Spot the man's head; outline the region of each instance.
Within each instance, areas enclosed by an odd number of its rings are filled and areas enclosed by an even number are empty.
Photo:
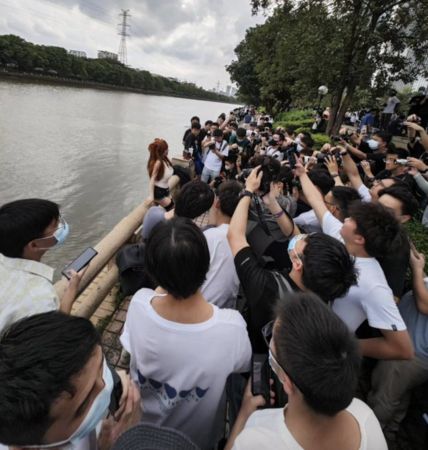
[[[0,375],[2,382],[0,386],[0,443],[21,447],[28,445],[51,444],[67,441],[81,426],[82,422],[88,421],[90,410],[97,396],[105,389],[103,356],[98,334],[89,320],[56,312],[50,312],[31,316],[15,323],[0,337]],[[101,411],[97,411],[100,416],[96,423],[104,417],[109,404]],[[101,396],[105,397],[105,391]]]
[[[304,286],[304,288],[317,294],[327,303],[336,299],[344,296],[352,285],[356,284],[357,279],[353,259],[349,254],[345,246],[336,239],[322,233],[313,233],[308,235],[298,235],[291,239],[289,245],[288,250],[292,265],[292,269],[290,275],[294,281]]]
[[[401,223],[408,222],[418,212],[419,206],[417,201],[407,185],[403,183],[398,182],[393,185],[380,191],[379,194],[379,198],[378,202],[383,205],[383,206],[392,210],[397,220]]]
[[[397,176],[401,175],[407,171],[406,165],[401,163],[406,162],[406,159],[409,155],[407,151],[403,149],[390,145],[387,151],[385,163],[385,169],[390,171],[393,176]]]
[[[201,128],[201,127],[200,123],[195,121],[196,122],[192,122],[191,128],[191,132],[194,136],[198,136],[200,132]]]
[[[220,142],[221,143],[223,139],[223,131],[220,129],[215,129],[212,134],[216,142]]]
[[[361,200],[360,196],[356,190],[350,187],[344,186],[335,186],[325,197],[325,203],[330,212],[338,219],[343,222],[345,218],[349,216],[348,209],[349,205],[354,201]]]
[[[59,209],[57,204],[48,200],[38,199],[25,199],[16,201],[3,205],[0,209],[0,253],[8,257],[29,259],[39,261],[43,254],[50,248],[54,246],[59,242],[65,240],[68,233],[68,225],[60,217]]]
[[[374,181],[373,185],[370,189],[370,194],[374,202],[378,201],[380,191],[386,188],[388,188],[396,183],[396,180],[393,178],[384,178],[386,179],[376,180]]]
[[[277,375],[289,397],[290,406],[302,402],[315,413],[327,416],[333,416],[348,407],[353,398],[358,378],[360,359],[357,342],[341,319],[315,295],[307,293],[301,293],[288,296],[277,303],[276,318],[273,328],[273,335],[270,345],[270,363],[272,368]]]
[[[196,293],[203,283],[209,268],[210,258],[209,250],[205,237],[202,232],[192,221],[182,218],[174,218],[170,220],[160,224],[155,228],[149,238],[146,246],[145,259],[146,270],[156,283],[177,299],[185,299]]]
[[[392,136],[388,133],[381,131],[379,131],[373,135],[373,140],[377,142],[378,144],[377,150],[381,151],[382,152],[386,152],[389,143],[391,142]]]
[[[205,126],[204,127],[206,131],[210,131],[211,127],[213,123],[213,121],[212,120],[208,120],[205,122]]]
[[[329,191],[331,191],[334,186],[334,180],[326,170],[322,169],[315,168],[310,171],[308,175],[313,184],[319,189],[323,196],[327,195]]]
[[[394,252],[401,240],[400,226],[392,212],[379,203],[370,203],[354,202],[349,208],[349,217],[345,219],[344,224],[340,232],[350,253],[359,255],[362,251],[375,258],[382,258],[389,252]]]
[[[239,141],[241,141],[245,139],[246,137],[246,129],[241,127],[237,129],[236,134]]]
[[[229,222],[239,202],[239,195],[242,190],[242,185],[238,181],[230,180],[231,181],[226,181],[220,184],[219,189],[218,187],[217,197],[213,205],[217,214],[221,214],[222,216],[227,218]]]
[[[185,184],[181,189],[176,199],[174,212],[176,216],[194,219],[208,211],[211,207],[214,201],[215,195],[213,191],[208,184],[204,183],[205,182],[195,180]]]
[[[200,123],[200,118],[197,116],[193,116],[191,119],[191,125],[193,125],[195,123]]]

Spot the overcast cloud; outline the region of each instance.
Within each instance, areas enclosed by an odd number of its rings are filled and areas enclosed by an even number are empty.
[[[55,45],[70,49],[86,51],[88,57],[96,57],[97,50],[107,50],[117,53],[119,45],[118,26],[120,9],[130,9],[130,31],[131,36],[128,40],[128,64],[133,67],[149,70],[154,73],[191,81],[206,88],[215,87],[218,80],[223,88],[231,82],[225,68],[234,57],[234,48],[244,38],[246,29],[264,21],[263,17],[251,17],[250,0],[121,0],[0,0],[0,34],[16,34],[31,42],[47,45]]]

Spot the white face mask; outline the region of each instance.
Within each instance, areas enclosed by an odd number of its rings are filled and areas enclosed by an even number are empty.
[[[29,448],[35,448],[46,449],[60,447],[64,450],[70,448],[70,449],[82,439],[87,436],[97,427],[98,423],[106,417],[110,403],[114,384],[111,371],[107,364],[106,360],[104,358],[103,369],[103,374],[104,388],[99,393],[93,402],[90,409],[80,425],[74,433],[67,439],[63,441],[51,444],[34,445],[30,446],[26,445],[22,447]]]
[[[367,145],[368,144],[370,149],[373,150],[377,150],[379,147],[379,142],[373,139],[371,139],[367,141]]]
[[[296,149],[299,153],[300,152],[303,150],[303,147],[299,142],[296,147]]]

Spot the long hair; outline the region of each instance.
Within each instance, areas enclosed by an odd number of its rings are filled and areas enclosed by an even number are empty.
[[[148,148],[150,155],[147,165],[148,172],[151,178],[154,168],[155,164],[158,160],[162,163],[160,167],[156,177],[156,181],[161,180],[164,174],[165,168],[165,164],[172,167],[172,164],[165,152],[168,148],[168,145],[166,141],[162,139],[156,138],[149,146]]]

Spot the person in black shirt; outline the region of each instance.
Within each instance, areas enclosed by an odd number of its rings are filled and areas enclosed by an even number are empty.
[[[276,272],[265,269],[259,261],[248,244],[246,236],[246,229],[248,217],[248,211],[252,196],[257,194],[263,176],[259,166],[254,169],[246,180],[245,190],[241,194],[241,198],[233,216],[229,227],[228,238],[232,253],[235,259],[235,265],[248,306],[247,321],[250,339],[255,352],[266,352],[266,346],[260,329],[272,318],[272,309],[278,297],[288,291],[310,290],[320,296],[326,303],[345,295],[351,286],[356,283],[357,278],[353,260],[343,244],[337,240],[321,233],[306,235],[299,234],[299,230],[279,205],[276,199],[277,195],[275,184],[272,182],[270,192],[261,198],[277,220],[280,228],[286,236],[295,236],[289,241],[288,250],[292,265],[291,272]]]
[[[192,127],[195,123],[199,123],[200,125],[200,120],[198,116],[193,116],[191,119],[191,127],[184,132],[182,143],[183,141],[183,145],[185,145],[186,140],[190,133],[191,133]]]
[[[197,175],[201,175],[203,167],[202,156],[202,149],[201,145],[203,138],[201,131],[201,126],[199,122],[193,122],[190,133],[188,134],[184,143],[185,150],[184,151],[184,156],[188,158],[190,156],[193,160],[195,164],[195,171]]]

